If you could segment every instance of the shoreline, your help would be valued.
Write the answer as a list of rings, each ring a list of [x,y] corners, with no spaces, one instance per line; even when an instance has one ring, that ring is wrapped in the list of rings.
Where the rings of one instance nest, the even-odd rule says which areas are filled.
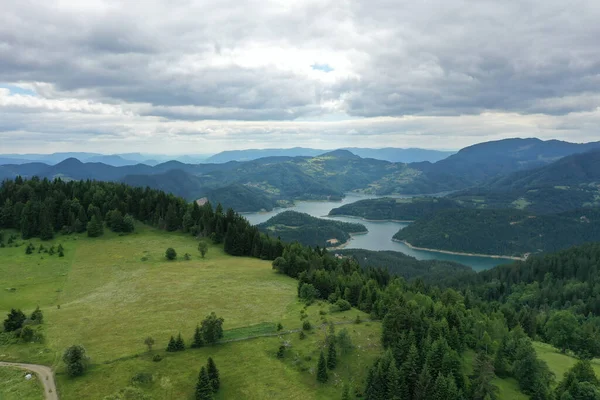
[[[322,218],[329,218],[342,217],[355,219],[364,221],[369,222],[386,222],[405,223],[412,223],[415,221],[413,220],[403,220],[385,219],[375,220],[357,216],[347,215],[341,214],[329,215],[330,214],[320,217]]]
[[[524,261],[528,258],[526,257],[505,256],[499,255],[482,254],[476,253],[457,252],[446,250],[425,248],[415,246],[404,240],[392,238],[392,241],[400,242],[412,249],[415,250],[434,252],[453,255],[467,256],[474,257],[482,257],[498,259],[507,259],[519,261]]]
[[[350,238],[345,242],[337,246],[331,247],[325,247],[326,250],[339,250],[344,248],[349,245],[352,240],[354,236],[368,234],[369,232],[367,229],[366,231],[360,232],[347,232],[350,236]]]

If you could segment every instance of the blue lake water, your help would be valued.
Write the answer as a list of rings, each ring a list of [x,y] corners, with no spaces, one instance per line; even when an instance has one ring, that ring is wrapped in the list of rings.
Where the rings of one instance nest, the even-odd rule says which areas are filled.
[[[345,248],[359,248],[371,250],[387,250],[398,251],[422,260],[434,259],[452,261],[468,265],[477,271],[491,268],[497,265],[511,262],[513,260],[485,257],[457,255],[412,249],[403,243],[391,241],[397,231],[409,224],[407,223],[384,221],[369,221],[348,217],[328,217],[327,215],[331,209],[363,199],[375,198],[379,196],[365,196],[354,194],[349,194],[340,202],[319,201],[297,202],[293,208],[277,209],[270,212],[244,213],[244,216],[253,224],[258,224],[263,222],[283,211],[290,210],[307,213],[313,216],[348,222],[361,222],[368,230],[368,234],[357,235],[352,238]]]

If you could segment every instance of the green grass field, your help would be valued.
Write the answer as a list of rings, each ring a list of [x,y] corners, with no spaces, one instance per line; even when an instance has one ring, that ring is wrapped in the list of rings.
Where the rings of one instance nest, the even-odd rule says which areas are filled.
[[[24,378],[26,371],[19,369],[2,367],[4,368],[0,368],[0,400],[40,400],[44,399],[43,387],[34,373],[32,379],[28,381]]]
[[[304,306],[296,300],[297,281],[272,271],[270,262],[247,258],[234,258],[227,255],[219,247],[211,246],[205,259],[200,258],[195,239],[187,235],[163,232],[139,225],[136,233],[122,237],[108,231],[102,238],[90,239],[83,235],[61,236],[54,240],[54,244],[62,243],[65,249],[65,258],[41,253],[25,254],[25,246],[0,248],[0,311],[4,316],[12,306],[29,313],[39,304],[45,315],[43,330],[46,338],[45,344],[16,344],[0,346],[0,360],[46,364],[56,368],[58,388],[62,399],[101,399],[130,384],[131,377],[140,371],[154,374],[154,383],[143,389],[155,398],[191,399],[199,370],[209,355],[215,359],[222,375],[222,389],[217,397],[223,399],[306,398],[325,399],[339,396],[343,382],[353,381],[361,385],[369,366],[380,352],[380,323],[347,324],[336,329],[347,327],[357,347],[353,353],[341,359],[338,368],[326,385],[317,384],[314,372],[320,348],[324,342],[324,330],[315,329],[302,341],[296,333],[278,337],[260,338],[171,354],[163,352],[169,337],[181,332],[188,344],[197,324],[212,311],[224,318],[225,340],[275,332],[277,323],[283,324],[284,331],[301,328],[300,311]],[[64,349],[73,344],[82,344],[91,358],[91,367],[85,376],[75,379],[67,378],[60,358]],[[316,327],[325,322],[352,322],[359,314],[364,321],[368,316],[356,310],[329,315],[328,304],[320,303],[308,307],[309,319]],[[154,352],[165,356],[161,362],[152,362],[143,342],[148,335],[156,340]],[[275,354],[283,339],[291,345],[282,361]],[[175,248],[179,256],[177,261],[165,261],[164,252],[167,247]],[[184,253],[192,254],[192,261],[183,260]],[[41,241],[31,240],[37,249]]]
[[[566,354],[561,353],[555,348],[549,344],[538,342],[533,343],[539,358],[545,361],[548,365],[550,369],[555,375],[556,381],[559,382],[563,379],[564,373],[574,366],[577,361],[577,359]],[[600,377],[600,359],[595,359],[590,362],[596,375]]]

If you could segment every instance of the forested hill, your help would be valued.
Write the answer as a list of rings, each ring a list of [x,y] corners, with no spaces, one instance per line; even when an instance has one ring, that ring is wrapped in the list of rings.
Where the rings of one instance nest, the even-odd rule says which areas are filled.
[[[341,245],[347,242],[353,233],[366,233],[367,229],[364,225],[356,223],[349,223],[313,217],[308,214],[291,211],[286,211],[276,215],[265,222],[257,225],[258,229],[274,237],[279,237],[286,242],[297,242],[308,246],[333,247]]]
[[[387,220],[412,221],[422,217],[427,216],[439,211],[450,209],[460,209],[464,207],[461,204],[453,200],[442,197],[414,197],[412,198],[384,198],[360,200],[331,210],[328,215],[343,215],[359,217],[369,220]]]
[[[0,179],[35,176],[52,179],[58,177],[77,180],[90,179],[123,182],[168,190],[190,200],[204,196],[211,190],[237,184],[255,187],[274,200],[317,199],[338,198],[348,191],[355,191],[381,195],[400,194],[430,194],[470,188],[487,180],[518,171],[546,165],[563,157],[600,147],[599,143],[580,144],[532,139],[509,139],[501,141],[483,143],[466,148],[451,156],[435,163],[421,162],[408,164],[360,157],[347,150],[339,150],[314,156],[282,157],[269,157],[243,162],[233,161],[221,164],[188,164],[176,161],[170,161],[153,166],[141,164],[116,167],[96,162],[83,163],[71,157],[55,165],[39,163],[0,166]]]
[[[600,150],[593,150],[582,154],[577,154],[565,157],[549,165],[531,170],[523,171],[503,177],[491,182],[486,186],[492,190],[525,190],[548,186],[557,186],[576,187],[580,185],[587,185],[595,183],[600,185]]]
[[[518,210],[507,210],[471,209],[443,211],[418,220],[398,232],[393,238],[403,240],[417,247],[469,253],[491,254],[509,256],[521,256],[527,253],[550,252],[593,241],[600,241],[600,208],[589,208],[559,214],[541,215],[534,215]]]

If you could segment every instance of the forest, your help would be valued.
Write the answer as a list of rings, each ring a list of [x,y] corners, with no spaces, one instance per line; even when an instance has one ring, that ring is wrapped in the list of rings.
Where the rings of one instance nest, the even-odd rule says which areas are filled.
[[[411,244],[419,247],[470,253],[491,254],[509,256],[521,256],[527,253],[550,252],[589,242],[600,240],[600,208],[586,208],[557,214],[537,215],[514,209],[468,209],[443,211],[416,221],[398,232],[393,239],[406,241]]]
[[[202,207],[156,190],[134,188],[121,184],[86,181],[6,180],[0,188],[0,225],[3,229],[18,230],[24,238],[38,237],[46,238],[75,231],[102,235],[93,221],[113,226],[112,220],[121,221],[114,215],[128,216],[168,231],[183,231],[195,236],[211,238],[214,243],[223,243],[226,252],[235,256],[249,256],[273,260],[273,270],[298,279],[298,298],[306,302],[322,299],[341,309],[350,305],[370,314],[372,319],[381,320],[383,328],[381,342],[385,351],[372,367],[364,384],[353,389],[355,396],[370,399],[496,399],[498,390],[492,381],[497,376],[515,378],[523,392],[535,399],[557,399],[600,398],[600,386],[591,369],[589,359],[600,355],[598,310],[597,269],[600,252],[598,245],[583,246],[544,256],[534,256],[527,260],[476,274],[457,283],[429,278],[425,281],[416,276],[409,281],[401,277],[401,262],[392,272],[356,261],[360,255],[339,258],[322,248],[283,242],[260,232],[232,210],[224,211],[220,205],[214,208],[208,203]],[[582,359],[563,377],[555,377],[537,356],[531,340],[543,340],[553,344],[563,351],[575,354]],[[474,355],[472,374],[465,365],[468,353]]]
[[[453,200],[448,199],[444,197],[414,197],[412,198],[382,198],[362,200],[332,209],[328,214],[332,216],[339,215],[355,216],[369,220],[384,220],[413,221],[419,218],[430,215],[436,212],[449,209],[460,209],[464,207],[461,204]]]
[[[338,246],[347,242],[351,238],[351,234],[366,233],[367,229],[364,225],[357,223],[350,223],[318,218],[309,215],[309,214],[292,211],[285,211],[256,226],[260,231],[271,234],[273,237],[277,237],[286,242],[299,242],[308,246],[331,247]]]

